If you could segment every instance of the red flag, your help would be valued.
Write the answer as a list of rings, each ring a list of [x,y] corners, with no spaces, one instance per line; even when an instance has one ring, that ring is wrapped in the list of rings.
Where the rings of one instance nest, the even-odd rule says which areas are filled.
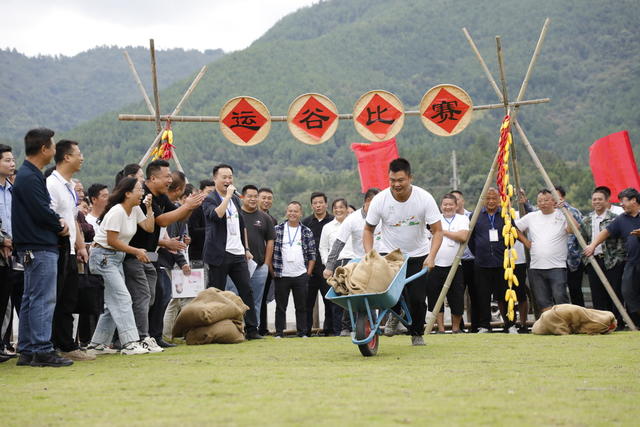
[[[390,162],[399,157],[395,138],[386,141],[370,143],[355,143],[351,144],[351,149],[355,154],[358,162],[358,166],[361,184],[361,188],[362,194],[371,188],[376,187],[382,190],[389,186],[388,169]]]
[[[596,186],[606,186],[610,188],[612,193],[611,198],[611,202],[619,202],[617,195],[622,190],[629,187],[640,189],[640,177],[632,149],[628,132],[625,130],[604,137],[594,142],[590,148],[590,164],[594,180]]]

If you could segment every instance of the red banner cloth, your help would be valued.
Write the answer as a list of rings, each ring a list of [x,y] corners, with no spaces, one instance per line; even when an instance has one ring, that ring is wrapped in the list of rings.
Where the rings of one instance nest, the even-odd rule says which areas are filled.
[[[608,186],[611,190],[611,202],[619,202],[617,194],[625,188],[632,187],[640,190],[640,177],[632,149],[628,132],[626,130],[611,134],[595,141],[590,148],[590,164],[594,180],[596,186]]]
[[[370,143],[355,143],[351,144],[351,149],[356,155],[361,184],[361,192],[364,193],[369,189],[375,187],[382,190],[389,186],[388,166],[391,161],[399,157],[395,138],[386,141]]]

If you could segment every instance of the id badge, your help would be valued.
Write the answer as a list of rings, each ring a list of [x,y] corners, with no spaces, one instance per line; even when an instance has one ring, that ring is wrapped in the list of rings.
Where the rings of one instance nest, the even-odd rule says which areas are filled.
[[[499,240],[498,230],[496,229],[490,229],[489,232],[489,236],[490,242],[498,242]]]
[[[456,242],[450,239],[448,239],[447,246],[450,247],[455,247]]]
[[[286,261],[289,262],[294,262],[295,260],[295,256],[294,254],[291,250],[287,252]]]
[[[228,231],[230,235],[234,235],[238,234],[236,229],[237,228],[233,226],[233,224],[232,223],[228,229]]]

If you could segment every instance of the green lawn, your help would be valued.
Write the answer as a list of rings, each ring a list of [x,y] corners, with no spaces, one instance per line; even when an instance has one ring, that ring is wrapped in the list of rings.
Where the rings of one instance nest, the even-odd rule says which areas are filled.
[[[378,356],[364,359],[349,338],[268,339],[235,345],[180,346],[158,354],[139,356],[102,356],[93,362],[79,362],[68,368],[43,368],[17,367],[14,360],[0,365],[0,390],[3,425],[122,425],[126,424],[143,425],[365,425],[369,424],[466,425],[486,424],[499,425],[638,425],[640,414],[640,335],[628,331],[604,336],[547,336],[495,334],[433,335],[426,337],[426,347],[411,347],[409,336],[382,337]]]

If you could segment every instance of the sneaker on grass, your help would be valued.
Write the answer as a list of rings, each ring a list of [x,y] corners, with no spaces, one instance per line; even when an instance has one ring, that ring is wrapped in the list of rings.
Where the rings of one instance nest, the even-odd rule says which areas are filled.
[[[424,346],[425,344],[423,337],[424,336],[413,336],[411,337],[412,345],[415,346]]]
[[[139,342],[134,341],[125,345],[120,352],[121,354],[126,355],[132,355],[147,354],[151,351]]]
[[[118,351],[102,344],[95,344],[91,343],[87,348],[87,353],[95,355],[116,354],[118,353]]]
[[[165,350],[163,348],[158,345],[153,337],[146,337],[139,343],[143,346],[142,347],[147,349],[150,353],[157,353],[162,352]]]

